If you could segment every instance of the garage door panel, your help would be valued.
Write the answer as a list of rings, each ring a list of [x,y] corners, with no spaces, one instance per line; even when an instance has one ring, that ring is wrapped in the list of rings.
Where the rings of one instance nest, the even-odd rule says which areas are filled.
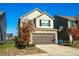
[[[53,43],[54,35],[52,34],[35,34],[34,32],[33,37],[33,43],[36,44],[52,44]]]

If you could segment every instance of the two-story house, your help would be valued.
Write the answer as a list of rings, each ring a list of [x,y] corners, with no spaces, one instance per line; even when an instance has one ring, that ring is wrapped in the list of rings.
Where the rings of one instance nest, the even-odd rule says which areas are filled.
[[[54,26],[57,30],[58,28],[58,37],[62,36],[60,37],[65,40],[67,42],[73,43],[72,42],[73,39],[72,36],[68,34],[67,30],[69,29],[67,28],[76,27],[76,23],[77,19],[75,17],[71,16],[63,16],[55,15],[54,18],[55,18],[54,22]]]
[[[29,43],[40,44],[48,44],[57,43],[58,42],[57,39],[58,41],[57,34],[57,29],[54,29],[54,20],[55,20],[52,16],[45,12],[43,12],[38,9],[34,9],[34,10],[24,15],[19,18],[19,22],[18,23],[20,27],[22,24],[22,22],[25,22],[23,21],[28,19],[29,20],[33,20],[34,22],[35,27],[34,25],[34,31],[31,35],[31,42]]]
[[[6,21],[5,12],[1,11],[0,12],[0,44],[5,43],[6,39]]]

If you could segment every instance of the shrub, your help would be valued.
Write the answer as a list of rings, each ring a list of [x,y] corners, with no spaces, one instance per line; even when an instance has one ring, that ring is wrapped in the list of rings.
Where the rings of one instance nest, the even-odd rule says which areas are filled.
[[[79,41],[75,41],[74,44],[75,47],[78,48],[79,48]]]
[[[16,42],[16,45],[15,46],[19,49],[24,49],[26,46],[26,44],[21,44],[25,42]]]

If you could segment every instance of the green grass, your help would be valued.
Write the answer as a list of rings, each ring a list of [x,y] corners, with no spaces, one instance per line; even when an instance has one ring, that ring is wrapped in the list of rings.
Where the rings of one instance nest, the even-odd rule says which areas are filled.
[[[14,46],[13,44],[2,44],[4,45],[0,45],[0,49],[6,49],[7,47],[10,48]]]
[[[11,41],[8,41],[4,44],[0,45],[0,49],[2,52],[3,49],[10,48],[15,46],[15,42],[13,40],[9,40]]]
[[[0,55],[6,55],[9,48],[15,47],[15,42],[12,40],[10,40],[5,43],[0,45]]]

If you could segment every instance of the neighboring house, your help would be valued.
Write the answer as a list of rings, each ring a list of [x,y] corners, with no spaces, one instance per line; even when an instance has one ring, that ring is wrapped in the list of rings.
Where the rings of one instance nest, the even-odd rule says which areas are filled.
[[[26,20],[33,20],[34,22],[34,31],[31,35],[31,42],[29,43],[40,44],[47,44],[58,43],[57,39],[58,41],[57,36],[57,29],[54,29],[54,21],[55,19],[47,13],[46,12],[42,12],[38,9],[34,9],[34,10],[27,14],[20,17],[19,20],[19,21],[18,25],[21,26],[22,26],[22,22],[24,22]]]
[[[0,44],[5,43],[6,39],[6,22],[5,13],[6,12],[0,11]]]
[[[6,36],[6,40],[10,40],[15,39],[15,36],[11,33],[7,33]]]
[[[70,42],[71,44],[72,42],[72,36],[67,33],[68,28],[75,27],[76,27],[76,23],[77,19],[75,17],[69,16],[62,16],[56,15],[54,16],[55,20],[54,23],[54,27],[59,30],[58,33],[58,39],[60,37],[66,41]]]

